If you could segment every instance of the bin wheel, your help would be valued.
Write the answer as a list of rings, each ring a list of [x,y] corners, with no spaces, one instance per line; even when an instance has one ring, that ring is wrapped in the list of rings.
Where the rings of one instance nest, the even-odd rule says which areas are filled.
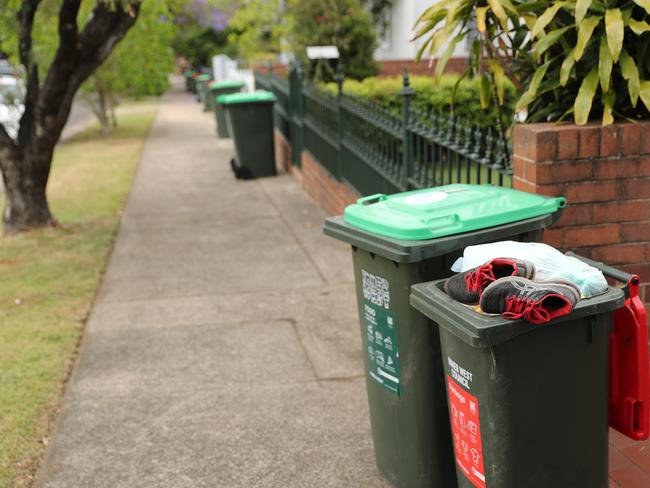
[[[237,179],[242,179],[246,180],[251,179],[254,177],[250,169],[244,166],[239,165],[235,158],[232,158],[230,162],[231,167]]]

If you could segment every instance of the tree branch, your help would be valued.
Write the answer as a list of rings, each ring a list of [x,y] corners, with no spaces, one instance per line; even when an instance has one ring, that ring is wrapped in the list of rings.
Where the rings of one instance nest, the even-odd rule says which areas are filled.
[[[68,117],[74,95],[82,84],[105,60],[117,44],[137,21],[141,0],[133,3],[120,3],[98,2],[93,11],[90,19],[81,32],[77,32],[75,12],[74,17],[74,33],[67,27],[62,34],[60,26],[60,36],[65,35],[66,39],[62,38],[40,93],[38,109],[38,123],[45,139],[56,142]],[[68,21],[59,20],[68,26],[73,11],[78,12],[79,0],[64,0],[60,16],[67,5],[66,15]],[[75,42],[71,42],[74,36]]]
[[[62,4],[59,13],[58,31],[60,40],[59,49],[62,48],[72,50],[76,48],[78,37],[78,33],[77,18],[81,3],[81,0],[65,0]]]
[[[97,57],[101,59],[100,64],[106,59],[114,47],[124,36],[136,21],[142,0],[132,3],[117,4],[112,7],[103,2],[98,3],[93,12],[92,18],[84,28],[80,35],[80,57],[85,58]]]
[[[6,166],[6,162],[7,160],[16,158],[17,154],[17,148],[15,143],[13,140],[8,134],[4,126],[0,123],[0,169],[4,174],[4,169]]]
[[[38,98],[39,86],[38,65],[34,61],[32,55],[32,34],[34,18],[37,10],[40,4],[41,0],[24,0],[18,13],[19,33],[19,58],[26,71],[26,86],[25,109],[21,117],[18,135],[18,147],[25,147],[32,131],[33,125],[34,113]]]
[[[32,33],[34,17],[35,15],[41,0],[24,0],[17,16],[19,25],[19,56],[21,64],[28,70],[29,66],[32,62],[31,54],[32,46]]]

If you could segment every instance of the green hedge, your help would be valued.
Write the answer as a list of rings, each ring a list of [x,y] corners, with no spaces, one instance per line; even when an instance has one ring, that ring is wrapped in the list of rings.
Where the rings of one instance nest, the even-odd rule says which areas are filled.
[[[413,106],[429,109],[433,108],[440,113],[447,114],[452,113],[465,121],[470,121],[473,125],[478,124],[484,128],[495,125],[497,116],[495,108],[485,109],[480,107],[479,86],[479,79],[466,79],[460,82],[452,102],[452,95],[453,89],[458,79],[458,75],[444,75],[438,84],[434,84],[433,78],[425,76],[411,76],[411,85],[415,92]],[[370,99],[388,108],[396,114],[401,114],[402,106],[402,97],[398,94],[402,88],[402,77],[370,77],[360,81],[346,79],[343,88],[345,94],[364,99]],[[509,127],[512,123],[514,113],[515,91],[511,84],[507,84],[505,91],[505,101],[503,111],[503,122],[505,127]],[[328,83],[325,87],[330,93],[337,93],[336,83]]]

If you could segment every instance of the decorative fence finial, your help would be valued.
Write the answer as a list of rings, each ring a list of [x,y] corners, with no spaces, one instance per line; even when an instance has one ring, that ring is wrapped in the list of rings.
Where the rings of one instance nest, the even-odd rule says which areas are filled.
[[[408,68],[405,64],[403,71],[403,86],[400,92],[400,95],[407,96],[411,96],[415,93],[414,92],[413,88],[411,87],[409,75],[408,70]]]

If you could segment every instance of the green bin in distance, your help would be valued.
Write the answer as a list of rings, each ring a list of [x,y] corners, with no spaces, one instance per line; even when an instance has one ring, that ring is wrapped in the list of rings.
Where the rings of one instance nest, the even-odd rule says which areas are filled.
[[[184,72],[183,76],[185,80],[185,85],[187,93],[188,92],[192,92],[192,85],[194,80],[193,76],[194,72],[189,69]]]
[[[429,328],[439,332],[454,445],[459,488],[608,488],[608,407],[609,335],[613,320],[613,311],[624,304],[624,290],[610,287],[605,294],[579,301],[571,314],[543,325],[533,325],[523,320],[507,320],[500,317],[483,315],[447,297],[443,288],[444,280],[413,285],[410,303],[431,320]]]
[[[382,475],[396,486],[402,488],[452,488],[456,486],[456,476],[438,331],[429,325],[429,320],[409,305],[410,285],[451,275],[450,267],[466,246],[503,240],[540,241],[542,230],[556,220],[565,201],[487,185],[468,185],[458,184],[391,195],[378,195],[362,198],[355,204],[347,207],[343,217],[326,218],[323,232],[351,245],[366,374],[366,382],[376,462]]]
[[[217,103],[222,105],[225,112],[228,132],[233,139],[236,157],[230,162],[236,177],[245,179],[276,175],[273,115],[273,105],[276,99],[271,92],[263,91],[247,92],[218,96]]]
[[[238,80],[225,80],[223,81],[214,82],[209,85],[210,98],[215,115],[217,133],[220,138],[225,138],[229,137],[228,129],[224,111],[222,106],[216,102],[217,98],[222,95],[237,93],[245,86],[245,82]]]
[[[199,102],[205,105],[205,102],[207,93],[207,86],[212,79],[212,77],[208,74],[202,74],[195,78],[196,88]]]

